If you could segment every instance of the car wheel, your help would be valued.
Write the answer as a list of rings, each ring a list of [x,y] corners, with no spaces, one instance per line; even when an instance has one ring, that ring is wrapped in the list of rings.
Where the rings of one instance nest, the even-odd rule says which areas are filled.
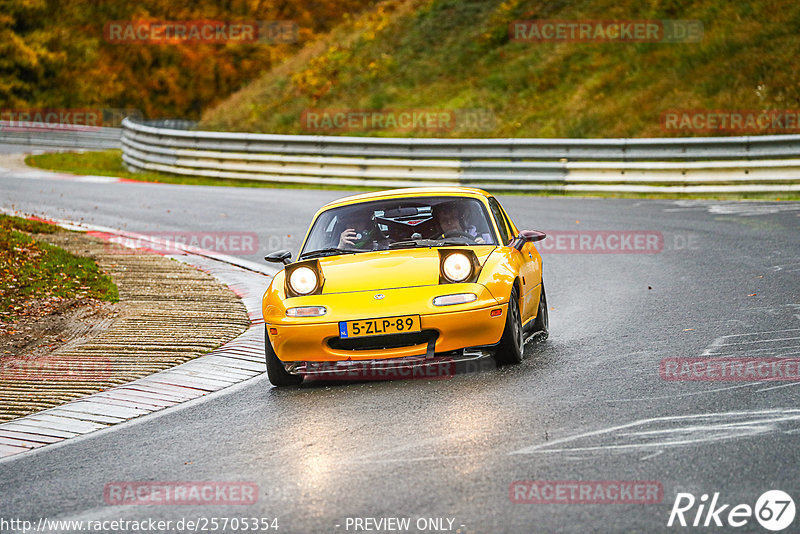
[[[266,330],[265,332],[265,353],[267,373],[271,384],[277,387],[283,387],[295,385],[299,385],[303,380],[303,376],[299,375],[295,375],[288,373],[274,351],[270,342]]]
[[[533,329],[534,337],[538,341],[545,341],[549,335],[549,316],[544,283],[542,280],[542,287],[538,310]]]
[[[505,327],[501,340],[495,354],[495,359],[498,365],[516,364],[521,362],[523,357],[523,334],[519,306],[518,289],[514,288],[509,299],[508,309]]]

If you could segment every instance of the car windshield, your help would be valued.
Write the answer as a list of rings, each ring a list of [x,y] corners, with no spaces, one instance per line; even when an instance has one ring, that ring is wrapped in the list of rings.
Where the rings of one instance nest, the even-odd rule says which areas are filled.
[[[323,213],[315,220],[300,258],[306,258],[316,256],[411,247],[423,247],[457,245],[496,245],[497,241],[487,211],[478,199],[450,197],[399,198],[353,204],[330,209]]]

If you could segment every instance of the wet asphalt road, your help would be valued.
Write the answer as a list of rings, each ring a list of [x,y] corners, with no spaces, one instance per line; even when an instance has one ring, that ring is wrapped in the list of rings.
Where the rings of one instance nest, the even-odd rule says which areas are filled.
[[[520,228],[556,231],[645,231],[661,233],[663,249],[649,254],[545,253],[543,257],[551,324],[550,340],[526,347],[526,360],[518,366],[466,374],[449,379],[312,385],[287,390],[272,389],[264,375],[203,400],[0,463],[0,518],[100,520],[192,519],[218,517],[278,518],[279,532],[355,532],[351,518],[411,518],[410,532],[637,532],[710,531],[666,526],[677,492],[719,494],[719,503],[753,505],[765,490],[782,489],[800,503],[800,397],[796,382],[707,382],[665,381],[658,372],[664,358],[699,357],[703,354],[770,357],[800,355],[800,203],[742,203],[659,200],[556,198],[499,195],[500,200]],[[256,261],[271,248],[297,249],[311,216],[322,204],[350,192],[200,187],[123,183],[101,184],[1,176],[0,204],[4,208],[143,232],[257,232],[260,250],[242,257]],[[104,503],[103,487],[114,481],[247,481],[259,485],[257,503],[237,506],[115,506]],[[511,501],[509,487],[516,480],[653,481],[663,486],[663,498],[656,504],[524,504]],[[417,520],[444,517],[443,528],[416,529]],[[767,532],[752,518],[738,532]],[[800,518],[787,531],[800,531]],[[697,505],[685,517],[694,521]]]

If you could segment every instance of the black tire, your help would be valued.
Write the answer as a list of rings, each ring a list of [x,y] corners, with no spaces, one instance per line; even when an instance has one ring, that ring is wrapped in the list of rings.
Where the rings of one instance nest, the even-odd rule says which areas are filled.
[[[509,301],[505,327],[502,337],[494,356],[495,360],[498,365],[518,364],[523,360],[524,342],[519,305],[518,292],[516,287],[512,290]]]
[[[284,387],[298,385],[303,381],[303,375],[294,375],[287,372],[275,353],[269,339],[267,332],[265,330],[265,354],[267,374],[271,384],[277,387]]]
[[[542,286],[541,293],[537,315],[533,325],[534,339],[539,342],[545,341],[549,336],[549,316],[544,283],[542,280]]]

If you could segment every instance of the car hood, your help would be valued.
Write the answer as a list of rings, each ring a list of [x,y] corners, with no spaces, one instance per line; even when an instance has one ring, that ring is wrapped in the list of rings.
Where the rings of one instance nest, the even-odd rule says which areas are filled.
[[[412,248],[386,251],[379,251],[323,257],[318,260],[324,277],[323,294],[387,289],[416,286],[435,285],[439,284],[439,248]],[[496,247],[492,244],[467,247],[439,247],[443,249],[469,249],[475,252],[481,267]]]

